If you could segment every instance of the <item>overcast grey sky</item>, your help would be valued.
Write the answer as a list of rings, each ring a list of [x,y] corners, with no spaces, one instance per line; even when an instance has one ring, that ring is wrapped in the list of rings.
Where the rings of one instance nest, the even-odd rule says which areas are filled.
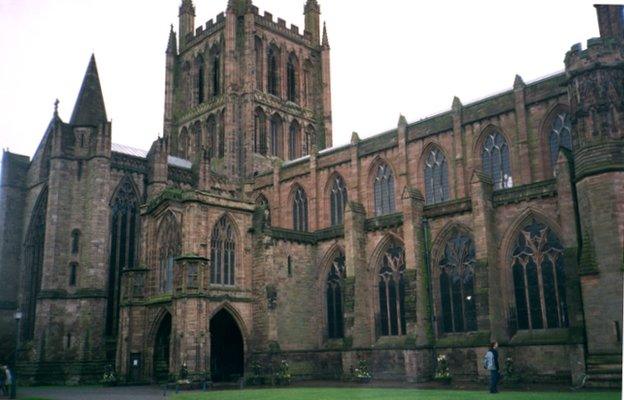
[[[505,0],[439,1],[389,0],[319,0],[328,29],[332,53],[334,145],[346,144],[354,130],[367,137],[395,127],[401,112],[411,122],[450,108],[453,96],[458,96],[465,103],[510,88],[517,73],[528,81],[562,70],[565,53],[573,44],[598,35],[595,11],[590,0],[509,1]],[[165,50],[170,23],[177,27],[179,0],[0,0],[0,147],[31,156],[39,142],[52,115],[54,99],[59,98],[61,119],[69,120],[91,52],[95,51],[109,119],[113,119],[113,141],[147,150],[162,129]],[[254,0],[256,6],[303,28],[303,0]],[[196,24],[203,24],[225,9],[228,0],[194,0],[197,11]]]

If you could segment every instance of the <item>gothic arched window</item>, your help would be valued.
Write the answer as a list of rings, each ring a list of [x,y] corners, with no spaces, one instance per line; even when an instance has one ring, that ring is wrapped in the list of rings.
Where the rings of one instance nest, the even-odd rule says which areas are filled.
[[[327,322],[327,326],[328,338],[333,339],[343,338],[344,334],[343,311],[343,284],[345,276],[345,258],[343,254],[339,252],[333,260],[328,274],[326,288]]]
[[[381,258],[378,268],[379,312],[380,332],[382,336],[398,336],[406,334],[406,326],[404,300],[405,300],[405,288],[404,273],[405,271],[404,250],[402,246],[393,242],[389,246]]]
[[[202,135],[201,122],[197,120],[192,127],[193,132],[192,133],[191,143],[188,156],[191,160],[196,151],[202,147]]]
[[[159,257],[159,288],[161,293],[171,293],[173,289],[174,267],[174,262],[176,257],[180,256],[181,252],[181,231],[176,218],[170,211],[160,223],[158,231]]]
[[[273,47],[269,47],[267,61],[267,71],[268,75],[267,84],[268,93],[277,96],[279,95],[279,73],[278,71],[279,67],[278,54],[277,50]]]
[[[449,199],[448,164],[442,151],[438,148],[434,148],[429,151],[429,153],[425,163],[425,188],[427,204],[434,204],[450,200]]]
[[[189,137],[188,130],[185,126],[180,133],[180,134],[178,146],[179,151],[178,152],[180,157],[183,158],[187,158],[188,156],[189,142]]]
[[[440,274],[439,276],[442,319],[442,329],[444,333],[475,331],[477,330],[476,310],[474,292],[474,278],[475,248],[474,243],[470,237],[462,233],[455,233],[446,243],[443,256],[439,263]]]
[[[226,149],[225,140],[225,118],[224,113],[226,112],[222,111],[219,117],[218,132],[218,157],[222,159],[225,155],[225,147]]]
[[[529,329],[560,328],[569,326],[565,286],[566,282],[563,248],[557,236],[548,226],[534,220],[525,226],[519,234],[512,255],[511,264],[513,275],[518,329],[524,330]]]
[[[212,89],[213,89],[212,93],[213,97],[215,97],[221,94],[221,58],[220,51],[216,50],[213,55],[212,62]]]
[[[184,97],[185,108],[189,108],[193,106],[194,99],[192,94],[193,92],[193,85],[191,73],[191,65],[189,62],[185,62],[182,67],[183,86],[186,91],[186,95]]]
[[[76,263],[71,263],[70,265],[69,278],[69,286],[73,287],[76,286],[77,282],[77,276],[78,264]]]
[[[571,122],[569,114],[565,113],[560,113],[553,120],[549,137],[550,155],[551,166],[554,170],[556,164],[559,152],[559,148],[562,147],[572,151],[573,148],[571,132]]]
[[[267,146],[266,123],[266,116],[262,109],[258,108],[255,113],[255,124],[254,147],[254,151],[262,155],[267,155]]]
[[[505,138],[500,132],[494,131],[486,136],[483,145],[482,154],[483,172],[492,179],[495,190],[513,187],[513,182],[510,165],[509,147]]]
[[[332,183],[330,195],[331,221],[331,225],[334,226],[343,224],[344,220],[344,213],[347,201],[348,201],[348,195],[347,188],[344,181],[340,175],[337,175],[332,178]]]
[[[287,97],[288,101],[297,102],[298,93],[297,70],[297,60],[293,53],[291,54],[288,59],[286,70],[287,70]]]
[[[197,100],[197,104],[203,104],[205,97],[205,68],[204,61],[203,57],[199,56],[196,61],[197,75],[196,74],[197,79],[196,86]]]
[[[302,187],[298,187],[295,191],[293,195],[293,204],[292,208],[293,216],[293,229],[297,231],[308,232],[308,206],[307,197],[305,192]]]
[[[293,121],[290,126],[289,133],[289,159],[292,160],[297,159],[300,155],[300,141],[301,129],[299,124],[297,121]]]
[[[376,174],[374,180],[374,195],[375,215],[379,216],[394,213],[395,211],[395,199],[394,178],[393,173],[388,164],[381,162],[376,166]]]
[[[46,187],[40,194],[32,213],[31,219],[26,237],[24,257],[25,259],[26,272],[24,276],[26,281],[25,283],[26,293],[24,297],[24,309],[26,312],[23,323],[23,331],[22,335],[24,339],[29,340],[33,338],[34,332],[34,324],[36,312],[36,301],[41,289],[42,272],[44,255],[45,238],[47,207],[48,192]]]
[[[281,145],[282,130],[282,126],[283,126],[281,117],[277,114],[274,114],[271,119],[270,127],[271,141],[271,155],[277,157],[281,157],[280,151]]]
[[[74,255],[78,254],[80,250],[80,238],[81,234],[80,230],[76,229],[72,231],[71,236],[71,253]]]
[[[106,334],[114,337],[117,333],[117,326],[119,318],[119,305],[121,272],[126,268],[132,268],[136,266],[138,242],[139,220],[139,200],[130,177],[124,177],[121,182],[111,204],[111,212],[112,216],[111,227],[110,255],[107,314]]]
[[[211,283],[219,285],[235,286],[236,256],[236,238],[235,229],[232,225],[227,217],[223,216],[216,224],[212,232],[211,243]]]
[[[309,155],[310,151],[312,150],[312,146],[316,139],[315,129],[312,125],[308,125],[305,130],[305,136],[303,142],[303,146],[302,155],[305,156]]]
[[[263,88],[263,78],[264,74],[263,73],[264,69],[263,50],[263,44],[261,39],[257,36],[255,36],[255,44],[256,72],[256,89],[262,92]]]
[[[217,145],[217,124],[214,115],[210,115],[207,120],[206,126],[208,138],[208,143],[209,153],[212,158],[216,154],[215,149]]]

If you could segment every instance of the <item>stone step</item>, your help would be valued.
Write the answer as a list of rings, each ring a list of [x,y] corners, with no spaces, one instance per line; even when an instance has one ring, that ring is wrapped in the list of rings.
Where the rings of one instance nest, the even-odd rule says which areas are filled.
[[[617,374],[621,375],[622,371],[622,369],[621,365],[611,364],[602,364],[598,365],[588,365],[587,368],[588,374],[596,373],[600,374],[601,373],[606,373]]]
[[[592,354],[587,357],[587,365],[606,364],[611,364],[622,365],[622,354]]]

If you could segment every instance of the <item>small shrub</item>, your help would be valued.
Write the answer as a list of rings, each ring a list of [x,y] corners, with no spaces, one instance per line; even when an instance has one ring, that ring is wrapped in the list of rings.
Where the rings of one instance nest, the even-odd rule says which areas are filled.
[[[291,375],[288,362],[284,360],[282,360],[275,374],[274,378],[277,385],[288,386],[291,382]]]
[[[514,361],[511,357],[507,357],[505,360],[504,367],[504,374],[505,380],[511,383],[516,383],[520,382],[521,378],[519,374],[517,372],[514,365]]]
[[[108,386],[115,386],[117,383],[117,378],[115,373],[114,368],[111,364],[107,364],[105,368],[105,371],[102,377],[101,384]]]
[[[448,364],[448,361],[445,355],[439,355],[437,358],[436,372],[433,380],[444,382],[450,382],[452,378],[451,375]]]
[[[354,369],[353,374],[355,380],[362,382],[368,382],[372,379],[372,375],[367,361],[365,360],[360,360],[358,364],[358,367]]]

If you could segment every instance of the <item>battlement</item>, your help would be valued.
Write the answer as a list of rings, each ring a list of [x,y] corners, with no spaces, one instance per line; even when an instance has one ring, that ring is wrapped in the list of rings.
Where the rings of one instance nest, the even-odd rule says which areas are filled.
[[[566,69],[569,73],[597,66],[598,64],[606,67],[620,65],[624,62],[624,45],[619,41],[612,38],[592,38],[587,41],[587,47],[583,49],[582,44],[578,43],[572,46],[570,50],[566,53],[565,61]]]
[[[262,16],[256,6],[252,7],[252,11],[259,25],[263,26],[294,40],[301,42],[303,41],[306,45],[311,45],[311,35],[307,32],[301,33],[299,26],[292,24],[288,27],[285,20],[279,17],[275,21],[273,14],[265,10]]]
[[[273,14],[267,11],[261,14],[257,6],[253,6],[251,10],[259,24],[263,26],[279,33],[295,41],[302,42],[307,45],[311,45],[311,35],[307,32],[301,33],[300,27],[292,23],[288,27],[286,21],[278,17],[275,21]],[[224,12],[220,12],[215,18],[208,20],[204,26],[198,26],[193,33],[189,33],[185,38],[187,46],[191,46],[196,42],[205,38],[222,29],[225,23],[226,17]]]
[[[204,26],[200,26],[195,29],[194,33],[190,33],[185,37],[187,45],[191,46],[195,42],[200,40],[211,35],[216,32],[221,30],[224,26],[225,22],[225,13],[221,12],[214,18],[207,21]]]

